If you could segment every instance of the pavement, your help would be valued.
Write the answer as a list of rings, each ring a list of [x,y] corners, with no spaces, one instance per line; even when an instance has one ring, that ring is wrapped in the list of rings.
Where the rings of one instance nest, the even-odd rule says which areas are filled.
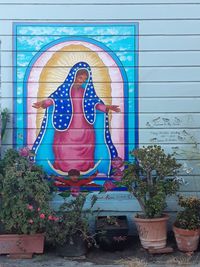
[[[168,246],[170,246],[175,250],[171,253],[167,254],[158,254],[154,255],[149,253],[144,249],[142,248],[138,239],[134,238],[133,240],[129,240],[125,249],[121,251],[110,252],[95,248],[89,251],[86,256],[73,258],[59,257],[53,249],[47,249],[43,255],[36,255],[31,259],[25,259],[17,260],[11,259],[2,254],[0,257],[0,267],[80,267],[146,267],[200,267],[200,245],[196,253],[190,253],[186,254],[177,250],[175,243],[173,239],[168,241]]]

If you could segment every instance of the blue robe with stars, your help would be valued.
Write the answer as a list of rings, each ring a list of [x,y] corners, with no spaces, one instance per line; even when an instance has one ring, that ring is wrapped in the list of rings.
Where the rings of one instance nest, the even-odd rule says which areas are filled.
[[[108,114],[100,111],[95,108],[98,103],[103,103],[103,101],[97,96],[93,85],[91,67],[85,62],[79,62],[73,66],[63,84],[62,84],[48,97],[54,101],[54,105],[46,108],[44,117],[41,126],[41,128],[32,148],[34,155],[31,159],[35,161],[36,164],[41,165],[48,174],[58,175],[59,173],[52,167],[54,160],[53,145],[54,135],[55,131],[64,131],[68,129],[73,116],[71,96],[71,89],[75,80],[76,74],[80,69],[84,69],[88,71],[89,76],[84,85],[83,107],[84,117],[89,124],[93,125],[95,133],[95,143],[94,162],[96,167],[89,171],[84,176],[89,176],[98,170],[99,173],[102,173],[109,177],[112,169],[111,164],[112,159],[118,156],[117,150],[113,144],[110,133],[109,128]],[[104,144],[100,146],[95,144]],[[98,134],[96,133],[98,128]]]

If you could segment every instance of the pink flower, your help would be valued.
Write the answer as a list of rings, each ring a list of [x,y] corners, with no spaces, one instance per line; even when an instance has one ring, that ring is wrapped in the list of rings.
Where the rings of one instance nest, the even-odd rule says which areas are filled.
[[[25,148],[21,148],[19,151],[20,156],[24,157],[28,157],[30,153],[30,151],[28,147],[23,147]]]
[[[48,218],[48,220],[53,221],[58,221],[59,219],[59,218],[55,216],[49,215]]]
[[[33,210],[33,206],[28,204],[27,207],[27,209],[32,210]]]
[[[116,186],[113,182],[109,181],[108,181],[106,182],[105,182],[103,186],[104,186],[105,191],[109,191],[115,188],[116,188]]]
[[[51,215],[49,215],[48,218],[48,220],[53,220],[53,216]]]
[[[56,221],[60,220],[59,219],[58,217],[53,216],[53,220]]]
[[[33,224],[33,220],[31,218],[29,221],[30,224]]]
[[[38,213],[41,209],[39,208],[37,209]]]
[[[46,218],[45,217],[45,214],[43,213],[41,213],[39,217],[42,219]]]
[[[71,194],[74,198],[75,197],[79,196],[80,192],[80,187],[78,186],[74,186],[70,188]]]
[[[117,169],[114,173],[112,177],[115,181],[121,181],[121,180],[123,176],[123,172],[119,169]]]
[[[117,157],[113,159],[112,162],[112,167],[115,168],[121,168],[124,164],[122,158],[118,157]]]

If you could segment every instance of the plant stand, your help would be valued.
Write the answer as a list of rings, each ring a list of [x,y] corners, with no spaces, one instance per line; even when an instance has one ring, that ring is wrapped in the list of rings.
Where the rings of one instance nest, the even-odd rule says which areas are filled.
[[[109,251],[123,250],[126,246],[127,244],[128,228],[127,217],[125,216],[109,216],[115,218],[116,218],[116,224],[112,224],[106,223],[106,220],[107,216],[98,216],[96,220],[96,226],[97,242],[99,245],[101,249]]]

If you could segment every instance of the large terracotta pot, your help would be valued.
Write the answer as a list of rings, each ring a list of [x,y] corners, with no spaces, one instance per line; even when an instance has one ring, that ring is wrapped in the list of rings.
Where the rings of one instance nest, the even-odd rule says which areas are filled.
[[[169,217],[168,215],[164,214],[163,218],[146,219],[139,218],[135,217],[135,221],[139,236],[142,246],[146,249],[155,248],[153,249],[158,249],[166,247],[167,233],[167,221]]]
[[[44,234],[25,235],[7,234],[5,235],[0,235],[0,254],[8,254],[12,258],[32,258],[33,253],[37,253],[39,254],[43,253],[44,247]]]
[[[178,228],[175,226],[173,226],[173,230],[175,235],[176,242],[179,250],[181,251],[188,252],[192,252],[196,250],[197,250],[199,242],[200,229],[194,230],[190,230]]]

